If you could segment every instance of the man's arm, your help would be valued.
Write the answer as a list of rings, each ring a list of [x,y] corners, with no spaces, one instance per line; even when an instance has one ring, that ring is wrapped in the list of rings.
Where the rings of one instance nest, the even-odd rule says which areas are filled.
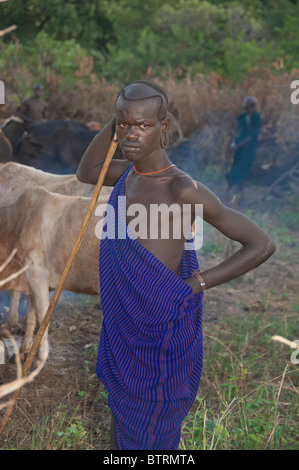
[[[232,146],[233,149],[236,150],[241,147],[249,143],[252,139],[252,137],[250,136],[246,138],[242,141]]]
[[[45,102],[43,111],[42,115],[43,113],[43,118],[46,122],[48,114],[48,103]]]
[[[232,255],[219,264],[201,273],[208,289],[231,280],[255,268],[267,260],[275,251],[276,247],[272,238],[263,230],[246,216],[241,213],[223,205],[217,196],[202,184],[196,182],[197,188],[191,183],[183,189],[182,196],[184,203],[199,204],[203,204],[203,219],[229,238],[240,243],[242,247]],[[198,279],[191,278],[187,281],[195,291],[199,292],[200,290]]]
[[[34,121],[27,116],[29,106],[28,104],[28,100],[24,100],[18,111],[18,116],[22,119],[27,122],[32,122]]]
[[[83,155],[76,173],[78,180],[84,183],[92,184],[96,184],[104,162],[107,153],[115,132],[115,118],[113,118],[95,137],[90,144]],[[117,181],[124,172],[129,167],[130,163],[127,159],[121,159],[122,155],[120,150],[118,147],[116,151],[116,157],[118,154],[120,159],[113,159],[111,162],[104,181],[104,185],[109,186],[114,186]]]

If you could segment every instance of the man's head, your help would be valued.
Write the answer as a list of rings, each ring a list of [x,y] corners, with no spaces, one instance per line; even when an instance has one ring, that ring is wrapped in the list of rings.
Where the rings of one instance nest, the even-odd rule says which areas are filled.
[[[118,95],[116,102],[116,109],[120,100],[130,101],[134,102],[148,100],[155,100],[157,103],[158,114],[158,118],[161,122],[167,117],[168,103],[168,98],[166,93],[164,89],[158,85],[147,80],[138,80],[130,83],[123,88]]]
[[[245,111],[250,114],[255,110],[257,103],[257,99],[253,96],[249,96],[244,99],[243,104],[242,106]]]
[[[36,84],[35,84],[33,89],[34,91],[34,95],[37,97],[41,97],[42,93],[43,95],[44,88],[42,84],[38,83]]]
[[[134,161],[148,155],[158,152],[167,147],[168,141],[168,133],[170,125],[170,120],[167,115],[168,101],[167,95],[161,87],[148,81],[137,81],[131,83],[122,89],[117,98],[116,103],[116,132],[120,146],[125,157]]]

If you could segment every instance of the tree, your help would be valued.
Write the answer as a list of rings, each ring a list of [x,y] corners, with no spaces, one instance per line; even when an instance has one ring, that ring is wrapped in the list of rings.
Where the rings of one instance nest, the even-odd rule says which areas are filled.
[[[18,29],[15,35],[24,43],[34,39],[37,34],[42,31],[59,40],[65,40],[74,39],[79,42],[82,47],[90,48],[105,51],[108,43],[114,41],[113,29],[111,23],[103,12],[102,3],[97,0],[85,0],[84,2],[77,0],[68,0],[64,2],[60,0],[51,0],[51,2],[42,2],[38,0],[14,0],[3,5],[3,10],[1,13],[0,28],[4,27],[8,24],[14,23],[18,25]]]

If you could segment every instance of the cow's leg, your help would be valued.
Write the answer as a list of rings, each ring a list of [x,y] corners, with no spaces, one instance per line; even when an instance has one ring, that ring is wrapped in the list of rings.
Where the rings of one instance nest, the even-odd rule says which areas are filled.
[[[28,353],[31,347],[34,333],[36,325],[36,317],[34,305],[32,300],[32,296],[27,297],[27,305],[25,319],[25,334],[20,350],[21,359],[24,361],[26,356]]]
[[[7,321],[6,326],[9,330],[13,330],[14,327],[17,326],[18,322],[18,317],[19,305],[21,294],[21,292],[18,292],[10,291],[10,301],[9,312]]]
[[[37,285],[32,286],[33,288],[33,302],[36,318],[38,329],[41,324],[46,312],[49,305],[49,290],[48,283],[44,281],[43,283],[40,279]],[[41,362],[46,360],[48,356],[48,328],[47,328],[42,338],[36,358],[35,363],[36,367]]]
[[[26,272],[26,276],[28,283],[32,303],[35,314],[35,318],[37,323],[37,327],[39,327],[46,312],[49,305],[49,294],[48,273],[45,267],[45,260],[43,256],[40,252],[33,253],[30,257],[29,269]],[[36,367],[41,362],[46,360],[48,356],[48,330],[47,328],[40,343],[39,349],[36,356],[35,363]],[[28,328],[28,338],[30,337],[31,331],[31,322]],[[31,319],[31,312],[28,318]]]

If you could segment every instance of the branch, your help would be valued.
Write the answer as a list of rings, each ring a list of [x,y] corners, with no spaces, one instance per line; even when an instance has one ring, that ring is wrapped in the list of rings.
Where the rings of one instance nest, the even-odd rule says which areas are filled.
[[[7,277],[7,278],[0,281],[0,287],[1,287],[10,281],[16,278],[17,277],[26,270],[27,270],[28,266],[27,264],[26,266],[25,266],[16,272]],[[17,251],[17,249],[15,248],[8,257],[5,261],[0,267],[0,274],[10,262],[15,255]]]
[[[7,33],[12,31],[16,29],[18,27],[15,25],[13,25],[0,31],[0,37],[2,37]]]

